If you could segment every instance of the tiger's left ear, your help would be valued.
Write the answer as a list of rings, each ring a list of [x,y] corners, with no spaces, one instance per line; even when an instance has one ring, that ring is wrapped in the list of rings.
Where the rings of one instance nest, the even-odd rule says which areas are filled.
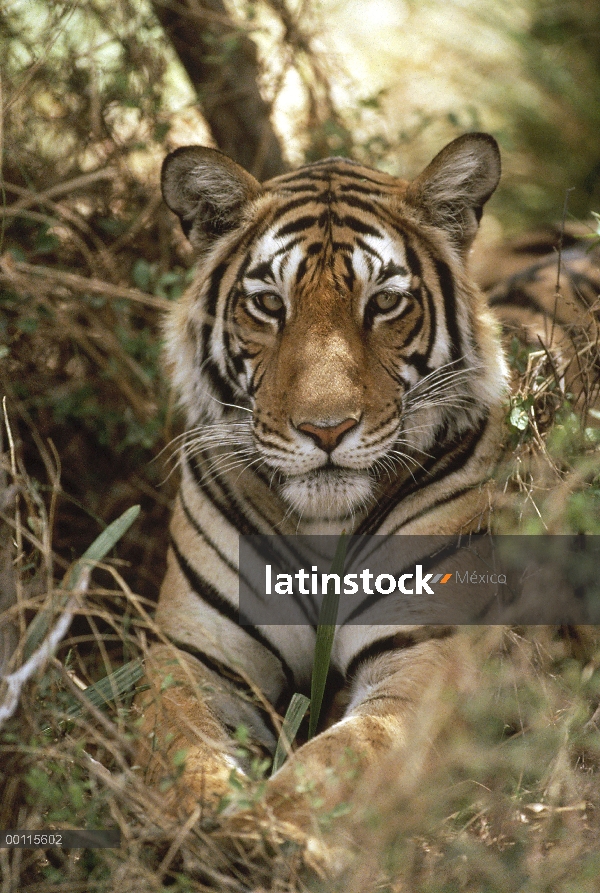
[[[498,185],[501,171],[500,153],[495,138],[485,133],[472,133],[461,136],[447,145],[409,186],[406,195],[406,200],[423,212],[428,222],[446,231],[454,244],[463,255],[467,252],[476,234],[484,205]]]

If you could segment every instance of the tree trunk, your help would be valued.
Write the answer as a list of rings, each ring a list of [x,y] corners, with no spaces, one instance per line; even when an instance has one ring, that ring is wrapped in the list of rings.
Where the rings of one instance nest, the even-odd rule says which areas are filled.
[[[202,110],[218,147],[261,181],[285,172],[286,166],[278,139],[271,125],[269,105],[261,98],[257,83],[259,71],[256,48],[252,40],[239,29],[231,19],[222,0],[154,0],[153,8],[197,92]]]

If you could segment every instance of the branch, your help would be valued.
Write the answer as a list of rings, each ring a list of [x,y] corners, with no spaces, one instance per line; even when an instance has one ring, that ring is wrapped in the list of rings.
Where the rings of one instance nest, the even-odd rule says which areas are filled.
[[[14,261],[6,254],[0,261],[0,282],[5,281],[13,284],[19,279],[19,275],[27,277],[38,277],[55,286],[63,286],[78,292],[98,294],[110,299],[126,299],[138,304],[160,310],[166,310],[170,305],[169,301],[159,297],[149,295],[142,291],[134,288],[117,286],[99,279],[86,277],[36,264]]]

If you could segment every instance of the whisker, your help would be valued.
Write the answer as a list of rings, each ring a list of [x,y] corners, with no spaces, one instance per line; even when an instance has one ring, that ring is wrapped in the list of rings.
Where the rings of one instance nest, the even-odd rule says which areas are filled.
[[[264,457],[258,456],[250,462],[243,468],[241,470],[238,475],[236,479],[236,483],[244,472],[248,470],[257,463],[259,463],[258,467],[265,463]]]
[[[207,395],[209,397],[220,405],[224,407],[245,411],[251,414],[253,413],[253,410],[250,408],[224,402],[219,400],[213,395],[206,391]]]

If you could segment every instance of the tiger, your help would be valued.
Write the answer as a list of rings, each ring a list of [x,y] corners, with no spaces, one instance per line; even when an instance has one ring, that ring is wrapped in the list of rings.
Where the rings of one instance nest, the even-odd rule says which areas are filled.
[[[309,690],[316,634],[314,625],[239,625],[239,537],[246,535],[380,534],[397,536],[469,534],[488,529],[494,496],[494,470],[501,450],[509,374],[497,319],[469,270],[469,256],[485,205],[500,181],[500,148],[492,135],[474,132],[452,140],[412,182],[339,156],[315,162],[262,184],[219,150],[197,146],[177,148],[163,162],[161,181],[165,204],[177,215],[198,261],[189,291],[171,308],[165,323],[166,364],[186,418],[180,453],[181,483],[171,521],[166,574],[157,604],[156,625],[177,651],[165,642],[152,646],[147,661],[148,690],[141,698],[141,761],[149,783],[159,783],[179,753],[186,753],[176,797],[187,804],[219,804],[230,790],[231,772],[245,773],[234,731],[243,725],[256,751],[273,755],[278,735],[277,719],[294,693]],[[408,752],[416,715],[442,686],[458,684],[467,648],[465,631],[451,625],[352,625],[336,628],[325,708],[318,734],[301,745],[267,782],[265,802],[275,816],[303,828],[311,824],[315,801],[324,810],[351,799],[355,781],[393,753]]]

